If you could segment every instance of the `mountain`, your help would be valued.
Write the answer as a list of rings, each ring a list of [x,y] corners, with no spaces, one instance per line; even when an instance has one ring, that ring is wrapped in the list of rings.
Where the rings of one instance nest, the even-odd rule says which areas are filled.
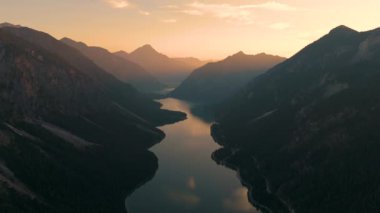
[[[380,212],[380,171],[378,167],[380,163],[380,135],[378,129],[380,123],[380,61],[380,29],[364,32],[358,32],[344,26],[339,26],[292,57],[253,80],[236,96],[220,107],[217,118],[218,122],[212,128],[212,134],[216,141],[225,147],[213,153],[213,158],[218,162],[238,171],[244,183],[249,186],[251,202],[265,211],[282,212]]]
[[[2,23],[0,23],[0,28],[8,27],[19,28],[23,26],[17,25],[16,25],[6,22]]]
[[[127,84],[123,83],[104,71],[76,50],[55,39],[48,34],[27,28],[4,27],[0,29],[0,181],[0,212],[26,212],[30,213],[51,212],[55,213],[74,212],[125,212],[125,197],[153,176],[158,166],[157,157],[146,149],[164,139],[164,133],[155,126],[177,121],[186,118],[183,113],[161,110],[159,104],[147,98]]]
[[[170,58],[163,54],[158,52],[150,45],[145,45],[128,54],[122,51],[116,52],[115,54],[126,59],[134,62],[138,64],[144,68],[152,74],[158,79],[162,82],[168,85],[176,86],[190,74],[193,70],[206,63],[194,58]]]
[[[103,48],[97,47],[90,47],[83,43],[74,41],[68,38],[64,38],[60,40],[66,44],[80,51],[84,55],[93,61],[97,65],[101,68],[117,77],[119,79],[123,81],[131,84],[142,91],[154,91],[161,90],[165,88],[165,86],[156,80],[151,74],[144,70],[141,66],[126,59],[115,55],[111,53],[107,50]]]
[[[114,54],[125,59],[128,59],[129,55],[130,54],[124,51],[117,51],[119,52],[115,52]]]
[[[173,60],[179,61],[184,63],[194,68],[192,69],[198,68],[212,61],[203,61],[197,58],[191,57],[184,57],[182,58],[173,58]]]
[[[284,58],[263,53],[255,55],[247,55],[242,52],[239,52],[221,61],[207,64],[197,69],[178,87],[171,93],[171,96],[182,99],[198,102],[208,103],[213,102],[219,102],[230,96],[239,90],[253,78],[263,73],[277,64],[285,60]]]

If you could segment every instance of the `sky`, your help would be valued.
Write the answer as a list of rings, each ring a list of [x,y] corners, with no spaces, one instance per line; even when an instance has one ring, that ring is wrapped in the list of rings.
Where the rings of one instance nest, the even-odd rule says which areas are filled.
[[[100,46],[113,51],[123,50],[130,52],[145,44],[150,44],[159,51],[172,57],[197,57],[203,59],[221,59],[240,51],[250,54],[254,54],[263,52],[287,57],[291,56],[308,44],[322,36],[338,25],[345,25],[359,31],[364,31],[380,27],[380,0],[374,0],[235,0],[87,0],[0,0],[0,22],[8,22],[25,26],[47,32],[57,38],[68,37],[95,46]]]

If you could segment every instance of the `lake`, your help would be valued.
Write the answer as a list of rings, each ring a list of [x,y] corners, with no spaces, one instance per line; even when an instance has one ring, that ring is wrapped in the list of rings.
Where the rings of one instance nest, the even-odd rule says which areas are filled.
[[[195,116],[190,111],[190,104],[176,99],[169,98],[160,100],[164,109],[186,112],[189,119],[173,124],[160,127],[165,133],[166,137],[162,142],[151,149],[159,159],[159,168],[154,178],[150,181],[135,191],[131,196],[126,199],[126,206],[129,213],[255,213],[259,212],[248,202],[247,193],[247,189],[242,186],[235,172],[227,168],[216,164],[211,158],[211,154],[220,147],[215,143],[210,135],[210,124]]]

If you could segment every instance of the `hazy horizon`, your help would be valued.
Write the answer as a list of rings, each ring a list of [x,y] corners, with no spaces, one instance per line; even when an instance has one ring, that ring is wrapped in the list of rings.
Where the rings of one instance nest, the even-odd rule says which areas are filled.
[[[297,0],[270,1],[260,0],[253,1],[245,0],[226,0],[222,1],[214,0],[199,1],[187,0],[165,0],[152,2],[145,0],[69,0],[63,1],[53,0],[49,1],[41,0],[24,1],[20,0],[0,0],[2,6],[0,10],[0,22],[8,22],[14,24],[18,24],[47,32],[59,39],[65,37],[84,42],[91,46],[98,46],[106,48],[113,52],[121,50],[128,52],[149,43],[158,51],[172,57],[195,57],[205,60],[218,60],[240,51],[250,54],[265,53],[289,57],[293,55],[303,47],[327,33],[330,29],[343,24],[358,31],[366,31],[380,26],[380,21],[377,17],[380,2],[373,0],[359,2],[352,0],[323,1],[313,2]]]
[[[0,0],[0,213],[110,213],[291,213],[380,212],[380,60],[380,0],[322,0],[318,1],[296,0]]]

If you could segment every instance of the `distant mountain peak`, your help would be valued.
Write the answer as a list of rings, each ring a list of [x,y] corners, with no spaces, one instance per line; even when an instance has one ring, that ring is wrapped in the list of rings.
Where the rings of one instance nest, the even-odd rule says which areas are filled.
[[[150,52],[159,53],[151,46],[153,45],[147,44],[145,45],[144,45],[135,50],[134,52],[140,51],[143,52]]]
[[[259,53],[255,56],[270,56],[264,52],[260,53]]]
[[[88,47],[88,45],[82,42],[76,41],[66,37],[65,37],[61,39],[62,42],[67,44],[76,45],[83,47]]]
[[[138,57],[149,58],[153,58],[163,60],[169,59],[168,56],[165,55],[159,52],[153,48],[150,44],[146,44],[146,45],[140,47],[135,50],[128,55],[133,58],[135,57],[140,58]]]
[[[16,25],[6,22],[2,23],[0,23],[0,28],[5,27],[10,27],[19,28],[23,26],[19,25]]]
[[[227,61],[234,62],[242,60],[254,60],[252,59],[260,60],[264,60],[272,58],[280,58],[283,60],[287,59],[279,56],[267,54],[268,53],[263,52],[253,55],[244,53],[243,51],[239,51],[239,52],[232,55],[226,58],[225,61]]]
[[[64,37],[60,40],[63,41],[68,41],[78,43],[72,39],[71,39],[67,37]]]
[[[331,30],[329,34],[347,34],[358,33],[358,31],[352,29],[344,25],[341,25]]]
[[[154,49],[151,44],[146,44],[141,47],[141,48],[148,49]]]
[[[242,51],[240,51],[235,54],[231,56],[245,56],[246,54]]]
[[[129,53],[125,51],[121,50],[119,51],[113,53],[113,54],[124,59],[129,60],[128,57],[129,57]]]
[[[246,54],[242,51],[240,51],[236,53],[227,57],[226,60],[234,60],[242,58],[248,55]]]
[[[125,51],[121,50],[114,53],[115,54],[123,54],[127,55],[130,54]]]

